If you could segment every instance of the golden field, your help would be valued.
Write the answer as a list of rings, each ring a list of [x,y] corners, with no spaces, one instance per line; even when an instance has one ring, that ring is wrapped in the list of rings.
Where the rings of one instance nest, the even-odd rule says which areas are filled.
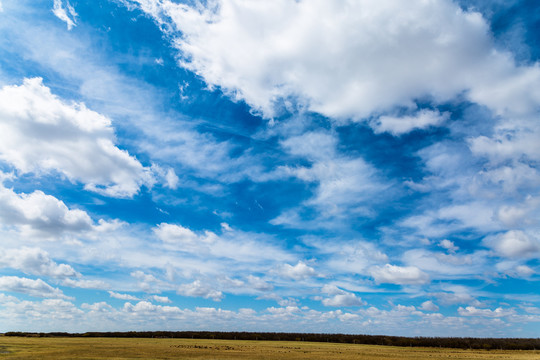
[[[7,337],[1,336],[0,341],[0,359],[149,359],[198,359],[202,360],[239,359],[292,359],[309,359],[313,360],[352,359],[370,360],[381,359],[409,359],[413,360],[436,359],[540,359],[540,351],[523,351],[473,350],[399,347],[347,344],[299,342],[212,340],[185,339],[112,338]]]

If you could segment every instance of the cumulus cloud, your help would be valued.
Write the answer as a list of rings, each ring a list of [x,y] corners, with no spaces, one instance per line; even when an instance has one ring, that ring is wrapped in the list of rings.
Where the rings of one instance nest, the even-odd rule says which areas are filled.
[[[183,311],[177,307],[165,306],[159,305],[155,305],[147,301],[141,301],[134,305],[130,303],[125,303],[123,309],[125,311],[137,315],[170,315],[178,315],[183,313]]]
[[[388,283],[404,285],[417,285],[424,284],[429,282],[429,276],[418,268],[414,266],[403,267],[389,264],[387,264],[383,267],[378,266],[371,268],[371,274],[376,282],[381,283]]]
[[[53,11],[54,15],[67,24],[67,30],[71,30],[76,24],[75,18],[79,15],[75,11],[72,5],[67,0],[64,8],[62,0],[54,0]]]
[[[6,188],[0,183],[0,201],[2,205],[0,208],[0,223],[9,226],[20,226],[23,231],[28,231],[41,234],[54,235],[58,235],[64,232],[81,232],[88,231],[94,228],[95,226],[91,218],[85,211],[77,209],[69,209],[64,202],[50,195],[45,194],[41,191],[37,190],[29,194],[17,193],[10,189]]]
[[[450,241],[451,240],[443,239],[439,244],[439,246],[447,250],[451,253],[455,253],[459,248],[460,247],[455,246],[454,242]]]
[[[321,290],[321,292],[325,293],[331,296],[331,297],[320,300],[324,306],[343,307],[362,306],[366,304],[361,298],[359,298],[353,293],[340,289],[334,285],[325,285]]]
[[[540,251],[540,240],[535,237],[520,230],[512,230],[502,234],[485,239],[484,242],[487,246],[493,249],[499,256],[510,258],[529,258],[537,256]]]
[[[111,291],[108,291],[110,297],[121,300],[130,300],[134,301],[141,300],[135,296],[132,295],[119,293]]]
[[[277,272],[282,276],[293,279],[298,280],[304,280],[311,277],[317,276],[317,273],[314,268],[311,267],[304,262],[300,260],[296,265],[284,264],[278,268]]]
[[[278,105],[296,100],[301,106],[334,118],[360,118],[398,106],[415,109],[414,100],[427,95],[438,101],[444,101],[467,89],[471,99],[496,109],[508,107],[519,110],[540,99],[540,94],[524,92],[537,82],[540,68],[517,68],[509,55],[496,51],[490,38],[488,25],[479,13],[463,10],[451,0],[432,2],[417,0],[407,2],[366,0],[353,2],[299,1],[282,0],[255,4],[238,0],[212,0],[204,6],[193,7],[168,0],[130,0],[174,35],[174,44],[181,54],[180,64],[201,76],[209,85],[220,87],[234,98],[243,100],[267,117],[275,116]],[[435,121],[405,118],[406,125],[389,126],[399,132]]]
[[[458,307],[458,313],[462,316],[468,316],[491,317],[501,317],[513,315],[515,314],[515,310],[511,309],[504,309],[500,307],[494,310],[488,309],[480,309],[473,306],[467,306],[466,308]]]
[[[441,113],[437,111],[427,110],[422,110],[415,114],[406,116],[380,116],[377,120],[370,122],[370,126],[374,129],[375,133],[387,132],[395,136],[401,135],[415,129],[423,129],[441,124],[449,118],[449,113]]]
[[[88,310],[92,312],[98,312],[105,313],[110,311],[114,308],[105,302],[99,302],[97,303],[89,304],[84,302],[81,306],[82,309],[84,309]]]
[[[32,248],[24,247],[20,249],[12,249],[0,250],[0,267],[7,267],[19,270],[27,274],[43,276],[48,276],[56,278],[67,278],[81,276],[70,265],[64,264],[58,264],[51,259],[46,251],[38,248]]]
[[[138,270],[130,273],[131,276],[138,280],[137,284],[140,289],[147,292],[151,292],[163,286],[164,282],[160,280],[153,275],[152,274],[148,274],[140,270]]]
[[[248,282],[248,285],[254,289],[260,291],[270,291],[273,289],[273,285],[258,277],[251,275],[250,274],[247,278]]]
[[[32,279],[13,276],[2,276],[0,279],[0,290],[4,291],[21,293],[35,297],[50,298],[69,299],[60,289],[54,288],[42,280],[40,279]]]
[[[36,322],[42,325],[49,324],[47,328],[51,331],[62,329],[68,330],[69,328],[65,323],[69,323],[71,327],[76,321],[80,323],[84,312],[72,303],[61,299],[44,299],[41,301],[14,301],[4,305],[6,312],[12,315],[8,319],[4,318],[4,322],[9,321],[13,324],[18,324],[17,328],[24,329],[31,332],[32,327],[29,323]],[[18,319],[18,322],[12,322],[10,321]]]
[[[198,235],[191,230],[180,225],[161,223],[153,230],[157,237],[167,244],[175,245],[184,250],[185,251],[194,251],[199,247],[201,243],[211,243],[215,241],[216,236],[208,232],[201,236]]]
[[[207,285],[202,283],[200,280],[195,280],[193,283],[181,285],[177,290],[178,294],[186,296],[195,297],[202,297],[207,299],[211,299],[215,301],[220,301],[223,297],[222,292],[214,289]]]
[[[439,307],[434,303],[430,300],[429,300],[422,303],[420,309],[426,311],[434,312],[439,310]]]
[[[117,197],[130,197],[137,193],[142,185],[151,186],[155,181],[150,169],[145,167],[135,158],[116,146],[114,132],[109,119],[89,109],[82,103],[66,103],[53,94],[48,87],[44,86],[40,78],[24,79],[23,86],[4,86],[0,91],[0,126],[2,130],[0,137],[0,159],[14,167],[21,174],[32,173],[40,175],[46,173],[58,173],[70,180],[84,182],[85,189],[108,196]]]
[[[153,295],[152,297],[151,295],[151,299],[154,301],[162,303],[172,303],[172,302],[168,297],[164,296]]]

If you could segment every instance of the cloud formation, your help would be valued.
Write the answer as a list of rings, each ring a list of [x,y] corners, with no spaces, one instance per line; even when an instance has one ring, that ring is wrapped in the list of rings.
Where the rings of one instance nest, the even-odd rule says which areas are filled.
[[[19,270],[28,274],[40,276],[47,276],[55,278],[68,278],[81,276],[80,274],[69,265],[65,264],[58,264],[52,260],[47,252],[38,248],[33,248],[23,247],[19,249],[12,249],[0,250],[0,267],[6,267]]]
[[[76,20],[75,20],[78,15],[75,11],[72,5],[67,1],[64,8],[62,0],[54,0],[53,8],[53,12],[55,16],[66,23],[68,31],[69,30],[76,26]]]
[[[13,276],[2,276],[0,279],[0,290],[10,292],[14,292],[36,297],[46,298],[71,299],[63,294],[62,290],[53,287],[40,279],[32,279]]]
[[[199,329],[261,331],[358,332],[426,336],[536,336],[540,299],[534,292],[539,278],[540,191],[539,150],[540,67],[534,29],[539,17],[528,2],[452,1],[345,0],[207,1],[137,0],[104,1],[98,7],[71,1],[5,1],[0,23],[0,225],[0,332],[15,329],[51,331]]]
[[[381,283],[386,283],[406,285],[420,285],[429,282],[429,276],[418,268],[414,266],[408,266],[404,267],[388,264],[383,267],[375,267],[371,269],[371,274],[376,282]]]
[[[398,107],[416,109],[415,99],[430,97],[437,102],[444,102],[467,90],[472,100],[502,111],[501,104],[509,104],[515,110],[520,111],[539,100],[538,94],[523,92],[540,74],[537,68],[516,68],[508,54],[496,52],[489,34],[488,25],[480,13],[463,10],[450,0],[431,2],[417,0],[408,2],[366,0],[353,2],[297,1],[281,0],[270,3],[253,4],[238,0],[212,0],[204,6],[195,7],[170,1],[131,0],[174,35],[174,45],[181,54],[180,64],[198,74],[211,86],[218,86],[234,98],[242,100],[267,117],[276,116],[280,107],[292,103],[335,119],[360,119]],[[391,118],[383,118],[378,126],[383,131],[390,129],[396,133],[439,122],[426,114],[404,120],[405,125],[391,125]],[[524,97],[513,94],[510,89],[517,89]]]
[[[4,86],[0,91],[0,122],[3,129],[0,144],[0,159],[14,167],[21,174],[33,173],[39,175],[45,173],[57,173],[72,181],[81,181],[86,189],[106,196],[119,197],[131,197],[137,193],[142,185],[152,186],[155,181],[149,168],[145,168],[137,159],[115,145],[115,138],[111,122],[108,118],[89,109],[82,103],[66,103],[53,94],[42,82],[40,78],[24,79],[23,85],[17,86]]]
[[[214,289],[204,284],[200,280],[196,280],[192,283],[188,284],[184,284],[179,287],[177,291],[180,294],[185,296],[209,298],[215,301],[220,301],[223,297],[222,292]]]

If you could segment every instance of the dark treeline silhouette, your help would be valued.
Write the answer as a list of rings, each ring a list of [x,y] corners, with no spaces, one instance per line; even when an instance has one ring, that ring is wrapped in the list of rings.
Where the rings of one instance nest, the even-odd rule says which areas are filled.
[[[505,350],[533,350],[540,349],[540,338],[535,339],[517,338],[462,338],[456,337],[452,338],[432,337],[405,337],[374,335],[319,334],[313,333],[268,333],[246,332],[220,332],[198,331],[183,331],[179,332],[163,331],[136,332],[132,331],[129,332],[97,332],[75,333],[56,332],[46,333],[14,332],[7,332],[3,336],[42,337],[111,337],[134,338],[182,338],[205,339],[248,340],[273,341],[299,341],[345,343],[394,346],[458,348],[466,349]]]

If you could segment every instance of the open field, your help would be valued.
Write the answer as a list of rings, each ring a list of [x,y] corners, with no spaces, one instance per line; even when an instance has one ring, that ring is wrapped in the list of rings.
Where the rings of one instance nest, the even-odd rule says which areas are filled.
[[[413,360],[431,359],[540,359],[540,351],[518,351],[441,349],[437,348],[416,348],[328,343],[217,340],[181,339],[98,338],[62,338],[0,337],[0,359],[169,359],[198,359],[202,360],[239,359],[312,359],[316,360],[351,359],[373,360],[378,359],[409,359]]]

